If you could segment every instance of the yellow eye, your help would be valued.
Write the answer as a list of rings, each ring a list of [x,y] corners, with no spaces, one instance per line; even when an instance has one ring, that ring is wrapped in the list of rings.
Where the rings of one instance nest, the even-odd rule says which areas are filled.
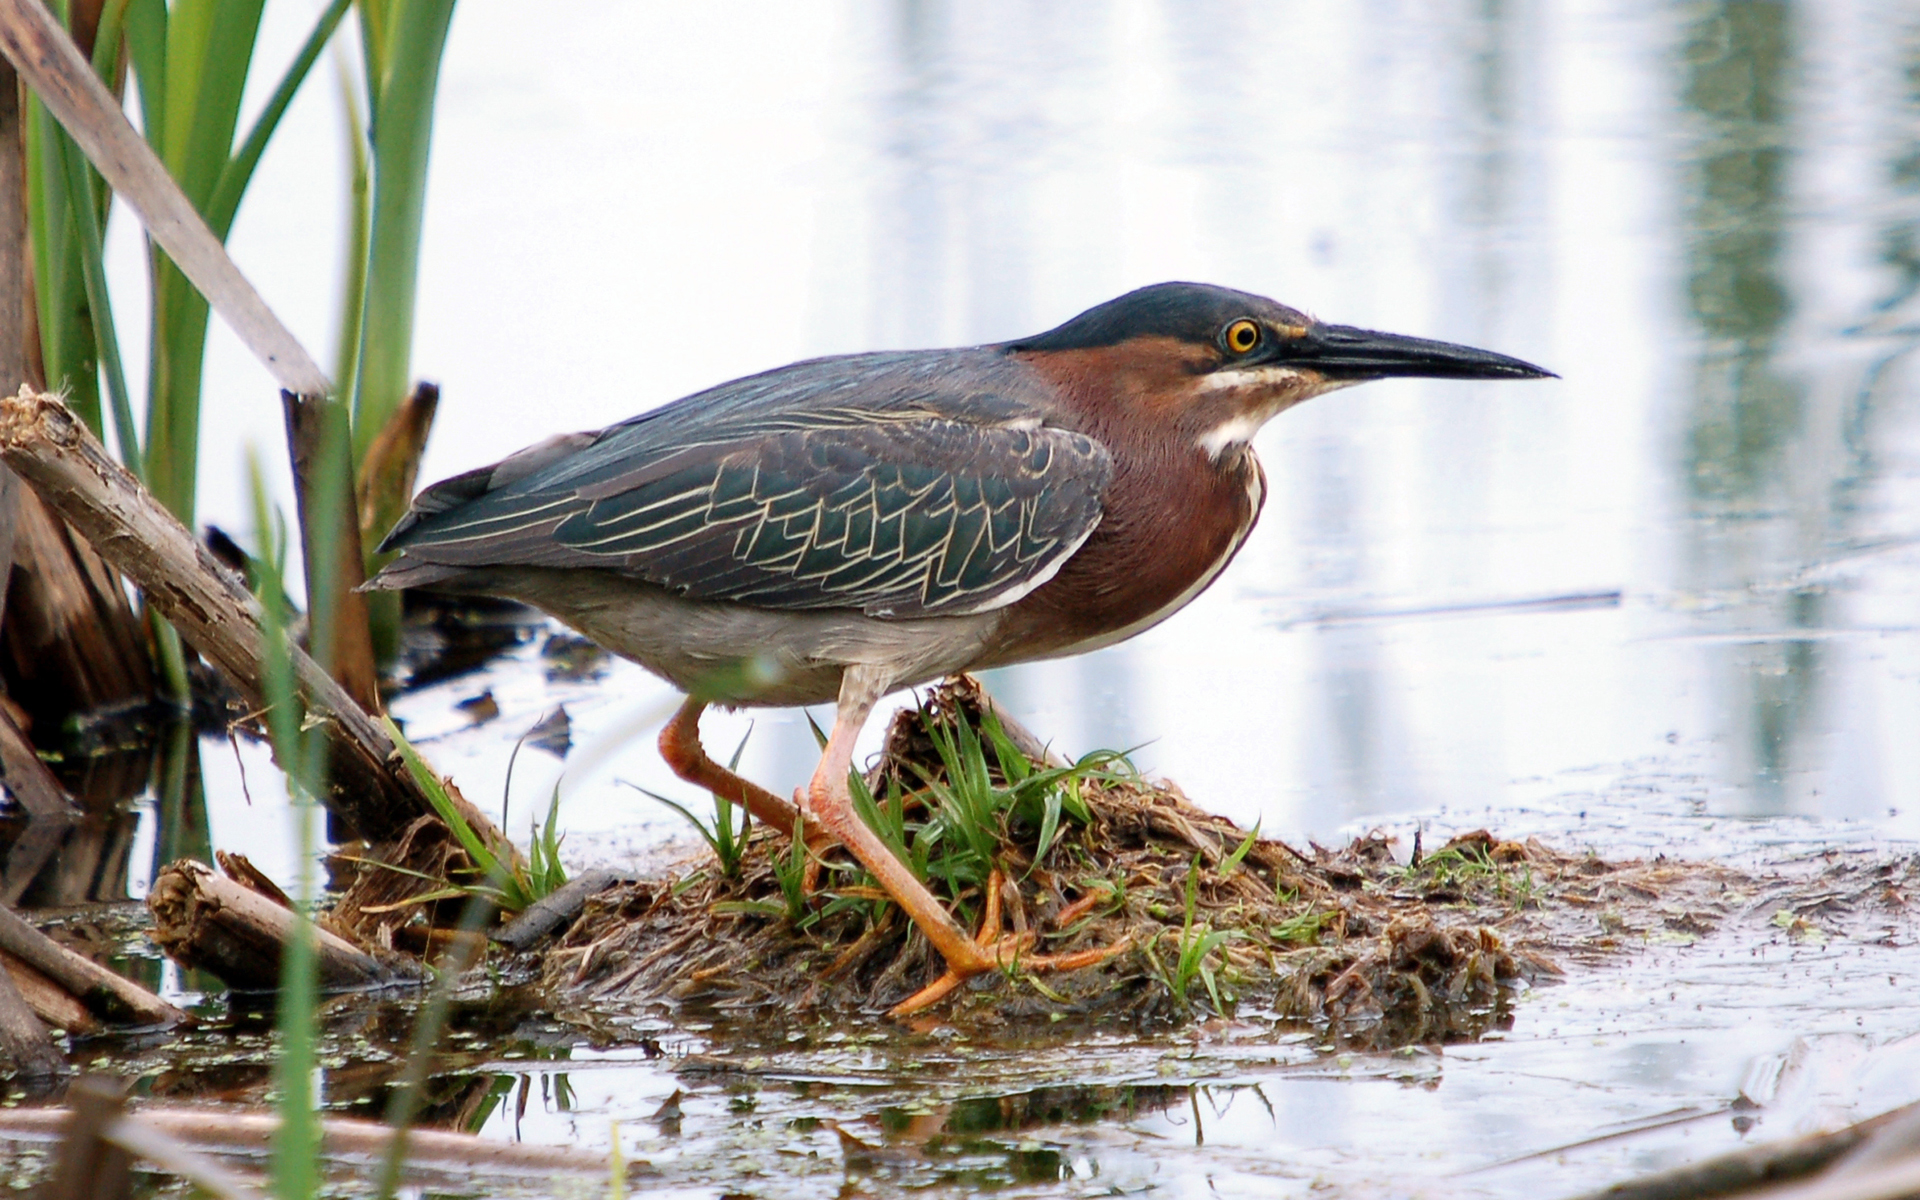
[[[1239,319],[1228,326],[1223,339],[1227,348],[1238,355],[1248,353],[1259,344],[1261,336],[1258,325],[1250,319]]]

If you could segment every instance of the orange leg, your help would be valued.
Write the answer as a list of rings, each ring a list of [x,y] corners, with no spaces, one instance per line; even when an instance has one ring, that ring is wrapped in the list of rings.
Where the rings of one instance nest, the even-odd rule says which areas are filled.
[[[791,803],[711,761],[700,741],[698,723],[706,703],[690,696],[661,732],[658,745],[663,759],[678,777],[743,807],[758,821],[791,838],[797,814]]]
[[[878,699],[887,691],[888,678],[868,668],[850,667],[844,673],[834,727],[803,801],[809,823],[818,823],[858,859],[942,955],[949,969],[942,979],[894,1009],[889,1015],[901,1016],[932,1004],[968,978],[1015,961],[1036,935],[1001,936],[998,872],[990,882],[985,920],[980,935],[972,937],[855,813],[847,782],[855,741]],[[1123,943],[1077,954],[1021,959],[1022,967],[1031,970],[1072,969],[1097,963],[1125,948]]]

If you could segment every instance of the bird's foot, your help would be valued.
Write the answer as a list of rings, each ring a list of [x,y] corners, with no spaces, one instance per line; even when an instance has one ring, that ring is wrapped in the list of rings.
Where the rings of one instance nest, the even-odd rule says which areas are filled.
[[[989,877],[986,905],[979,932],[972,941],[973,955],[950,955],[947,959],[948,969],[938,979],[889,1010],[889,1017],[900,1018],[917,1013],[940,1001],[968,979],[991,970],[1016,969],[1023,973],[1075,970],[1101,963],[1129,947],[1127,935],[1107,946],[1064,954],[1026,955],[1039,936],[1033,931],[1003,933],[1001,910],[1002,873],[996,868]],[[1063,909],[1054,920],[1063,930],[1086,915],[1104,898],[1098,893],[1091,893]]]

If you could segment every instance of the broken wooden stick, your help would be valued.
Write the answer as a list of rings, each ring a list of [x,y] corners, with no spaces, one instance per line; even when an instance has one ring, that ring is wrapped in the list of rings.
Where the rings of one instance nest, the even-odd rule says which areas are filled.
[[[4,950],[0,950],[0,972],[8,976],[34,1014],[51,1030],[78,1035],[92,1034],[103,1028],[103,1023],[70,993],[42,972]]]
[[[8,971],[0,970],[0,1068],[17,1078],[44,1080],[55,1078],[66,1071],[65,1059],[53,1042],[51,1033],[22,995]]]
[[[268,990],[280,987],[283,952],[293,936],[299,918],[291,909],[198,861],[180,860],[165,866],[153,880],[147,902],[156,924],[151,936],[167,955],[183,965],[209,971],[237,990]],[[324,990],[346,990],[395,981],[396,973],[358,947],[326,929],[314,927],[317,980]]]
[[[556,933],[577,918],[591,897],[618,883],[638,881],[632,874],[604,869],[593,869],[582,873],[528,907],[492,936],[492,940],[515,952],[523,952]]]
[[[241,582],[107,453],[87,428],[58,398],[24,389],[16,396],[0,398],[0,458],[127,577],[192,646],[227,677],[256,708],[262,705],[265,644],[258,603]],[[310,720],[323,727],[330,751],[327,786],[319,799],[361,836],[380,843],[398,836],[416,819],[436,810],[406,769],[385,731],[303,651],[289,643],[297,688]],[[462,816],[499,854],[515,853],[489,819],[452,792]]]
[[[527,1172],[580,1174],[603,1180],[609,1176],[610,1162],[608,1155],[567,1146],[494,1141],[468,1133],[415,1128],[407,1132],[407,1168],[465,1175],[522,1175]],[[270,1114],[224,1108],[142,1105],[126,1117],[197,1151],[261,1156],[269,1153],[280,1121]],[[335,1160],[377,1161],[386,1153],[395,1131],[375,1121],[327,1116],[322,1119],[322,1154]],[[62,1108],[0,1108],[0,1139],[37,1141],[60,1137],[67,1130],[72,1115]],[[630,1176],[652,1170],[645,1162],[629,1161]]]
[[[0,948],[38,971],[71,994],[93,1014],[111,1023],[144,1025],[174,1025],[188,1020],[185,1013],[143,988],[57,942],[5,906],[0,906]]]
[[[186,1148],[160,1130],[125,1114],[127,1086],[121,1081],[97,1074],[78,1078],[69,1090],[67,1111],[49,1110],[66,1117],[53,1175],[42,1195],[53,1198],[128,1196],[134,1191],[131,1169],[134,1158],[146,1159],[168,1173],[180,1176],[217,1200],[264,1200],[264,1196],[223,1165]]]

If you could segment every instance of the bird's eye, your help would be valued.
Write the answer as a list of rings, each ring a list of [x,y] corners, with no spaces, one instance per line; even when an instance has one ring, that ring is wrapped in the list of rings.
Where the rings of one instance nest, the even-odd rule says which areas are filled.
[[[1246,354],[1259,344],[1261,336],[1258,325],[1250,319],[1238,319],[1228,326],[1223,336],[1224,345],[1234,354]]]

